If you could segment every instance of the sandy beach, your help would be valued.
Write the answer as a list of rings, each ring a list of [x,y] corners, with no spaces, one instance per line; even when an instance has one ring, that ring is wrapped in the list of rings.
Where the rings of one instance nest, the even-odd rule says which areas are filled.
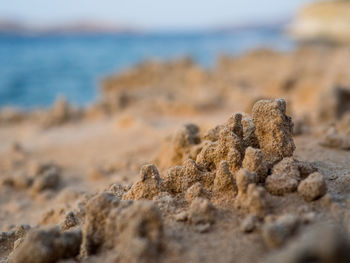
[[[290,52],[280,52],[264,49],[255,50],[235,57],[222,57],[212,69],[205,69],[187,58],[165,62],[145,62],[121,73],[105,78],[101,86],[99,99],[89,107],[77,109],[61,98],[50,109],[25,112],[9,109],[0,110],[0,225],[0,262],[268,262],[349,262],[349,236],[350,144],[349,138],[350,106],[350,48],[318,47],[300,47]]]

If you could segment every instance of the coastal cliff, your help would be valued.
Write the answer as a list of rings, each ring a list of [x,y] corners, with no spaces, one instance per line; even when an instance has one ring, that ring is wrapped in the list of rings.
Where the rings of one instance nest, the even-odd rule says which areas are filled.
[[[334,43],[350,43],[350,0],[337,0],[335,1],[319,1],[308,5],[301,9],[291,27],[291,34],[300,41],[314,41],[321,40]]]

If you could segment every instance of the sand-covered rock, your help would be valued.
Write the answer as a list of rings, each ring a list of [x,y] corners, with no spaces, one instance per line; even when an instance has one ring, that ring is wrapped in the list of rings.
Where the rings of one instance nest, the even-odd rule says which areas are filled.
[[[248,147],[245,151],[244,161],[243,159],[242,167],[252,172],[257,174],[259,182],[264,183],[267,175],[268,170],[265,162],[264,161],[263,154],[261,150],[250,147]]]
[[[73,211],[70,211],[65,214],[63,222],[60,225],[61,229],[64,231],[72,228],[76,226],[80,223],[80,221],[78,217]]]
[[[213,193],[217,195],[224,194],[234,195],[237,191],[237,187],[236,182],[234,177],[231,173],[229,169],[229,165],[227,161],[222,161],[219,166],[216,172],[216,173],[213,186]]]
[[[182,166],[176,166],[169,169],[163,179],[163,185],[165,190],[171,193],[181,193],[185,191],[194,184],[198,182],[206,189],[210,189],[212,187],[215,177],[215,173],[211,172],[204,171],[199,168],[195,161],[189,159],[184,162]]]
[[[46,190],[54,190],[59,188],[61,180],[61,175],[62,171],[61,167],[51,163],[45,163],[41,164],[33,163],[35,164],[24,170],[19,171],[11,176],[4,177],[0,182],[3,185],[9,186],[19,190],[29,190],[36,194],[42,192]]]
[[[273,167],[271,175],[267,177],[266,182],[266,187],[269,192],[274,195],[283,195],[289,193],[295,192],[297,189],[300,181],[311,173],[316,171],[315,167],[311,164],[307,162],[302,162],[290,157],[289,157],[282,160]]]
[[[116,260],[119,262],[154,262],[159,259],[164,248],[164,231],[163,222],[158,208],[152,203],[148,201],[138,201],[124,207],[122,206],[112,211],[105,225],[99,227],[105,227],[105,245],[107,249],[113,249],[116,253]]]
[[[307,201],[312,201],[317,199],[321,197],[326,194],[327,190],[327,186],[324,178],[322,174],[321,174],[317,172],[311,174],[305,179],[301,182],[298,188],[298,193]]]
[[[87,208],[85,221],[83,229],[83,240],[81,250],[81,257],[86,257],[108,251],[114,251],[115,257],[122,262],[152,262],[158,256],[162,249],[163,225],[159,211],[153,203],[149,201],[122,201],[110,193],[102,193],[92,198],[87,204]]]
[[[10,256],[10,262],[16,263],[29,262],[42,263],[57,262],[61,259],[75,258],[79,253],[81,241],[81,232],[79,229],[65,232],[60,232],[59,228],[53,227],[54,228],[42,229],[34,229],[29,232],[21,243],[16,248]]]
[[[215,209],[213,205],[206,199],[200,198],[196,198],[191,204],[189,208],[189,215],[188,215],[190,222],[196,225],[201,224],[211,224],[215,222]]]
[[[350,261],[350,256],[349,252],[350,244],[348,238],[344,232],[336,226],[327,224],[318,224],[309,228],[308,228],[299,236],[295,239],[283,249],[274,253],[266,258],[265,262],[274,263],[281,262],[292,263],[313,261],[318,262],[337,262],[344,263]]]
[[[106,238],[105,227],[106,222],[109,215],[113,207],[117,207],[121,201],[112,194],[108,193],[102,193],[90,199],[86,205],[86,212],[85,223],[83,229],[82,249],[81,254],[86,256],[98,253],[104,243]]]
[[[263,216],[265,213],[268,205],[266,198],[266,193],[265,189],[256,185],[258,181],[258,177],[255,173],[251,173],[243,168],[237,172],[236,177],[237,186],[238,190],[238,194],[235,200],[235,206],[238,208],[243,209],[249,212],[258,216]]]
[[[17,109],[9,107],[5,107],[0,110],[0,124],[8,124],[15,123],[23,121],[26,117],[25,113]]]
[[[275,248],[280,246],[284,244],[292,235],[294,235],[299,225],[299,218],[293,215],[288,214],[280,217],[274,222],[269,223],[264,226],[263,229],[263,237],[265,242],[267,246],[271,248]]]
[[[0,233],[0,258],[2,259],[10,254],[14,248],[18,246],[19,243],[23,241],[23,239],[31,228],[29,225],[21,225],[15,227],[9,231]]]
[[[163,167],[169,168],[171,166],[177,165],[181,165],[184,161],[190,158],[195,160],[199,150],[201,140],[200,135],[200,131],[199,127],[195,124],[190,123],[185,125],[174,133],[171,137],[166,139],[158,153],[156,159],[156,163]]]
[[[199,182],[197,182],[187,189],[185,195],[185,200],[190,204],[197,198],[207,198],[208,196],[208,192],[203,188]]]
[[[219,165],[221,161],[225,160],[229,163],[230,167],[230,171],[233,173],[239,169],[241,165],[244,152],[243,137],[243,130],[241,122],[242,116],[240,113],[235,113],[219,131],[218,137],[216,141],[207,141],[204,145],[201,151],[197,156],[196,163],[201,167],[210,171],[216,169]]]
[[[292,137],[293,123],[290,117],[286,115],[286,102],[282,99],[275,100],[263,100],[259,101],[254,105],[252,113],[253,120],[256,128],[255,132],[259,141],[259,145],[264,155],[264,160],[269,164],[273,164],[281,160],[285,157],[289,157],[293,155],[295,148],[294,142]]]
[[[77,109],[73,108],[69,103],[64,97],[58,97],[53,106],[51,110],[45,115],[43,117],[41,121],[43,126],[47,128],[49,128],[55,126],[64,124],[68,122],[76,121],[81,118],[81,112]]]
[[[159,173],[157,168],[153,165],[149,164],[142,167],[140,171],[140,177],[139,181],[134,184],[128,192],[123,195],[123,199],[126,200],[134,200],[147,199],[151,199],[162,191],[162,185]]]
[[[46,170],[35,177],[33,181],[32,190],[36,192],[40,192],[47,189],[53,189],[57,188],[60,182],[60,173],[57,169],[53,168]]]

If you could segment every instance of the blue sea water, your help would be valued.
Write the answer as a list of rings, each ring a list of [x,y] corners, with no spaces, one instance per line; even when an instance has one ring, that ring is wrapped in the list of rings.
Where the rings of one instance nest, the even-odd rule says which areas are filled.
[[[204,67],[211,67],[218,55],[226,54],[233,55],[259,47],[268,47],[283,50],[291,49],[294,45],[290,40],[278,31],[260,30],[250,30],[227,33],[162,33],[131,35],[87,35],[83,36],[63,35],[29,36],[0,35],[0,106],[13,106],[23,108],[46,107],[52,104],[58,95],[63,95],[73,104],[85,106],[94,101],[98,95],[99,80],[106,75],[123,70],[147,59],[169,59],[186,56],[190,56]]]

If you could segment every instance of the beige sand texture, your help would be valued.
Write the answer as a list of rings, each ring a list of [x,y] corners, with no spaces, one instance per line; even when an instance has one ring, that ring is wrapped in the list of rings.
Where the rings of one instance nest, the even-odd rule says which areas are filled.
[[[0,262],[39,262],[201,262],[350,262],[350,198],[350,142],[350,48],[301,47],[288,53],[265,50],[255,50],[237,57],[222,57],[212,70],[204,70],[189,59],[166,62],[147,62],[117,75],[106,78],[101,85],[101,99],[86,109],[77,109],[61,98],[48,110],[37,110],[25,113],[11,109],[0,109],[0,231]]]

